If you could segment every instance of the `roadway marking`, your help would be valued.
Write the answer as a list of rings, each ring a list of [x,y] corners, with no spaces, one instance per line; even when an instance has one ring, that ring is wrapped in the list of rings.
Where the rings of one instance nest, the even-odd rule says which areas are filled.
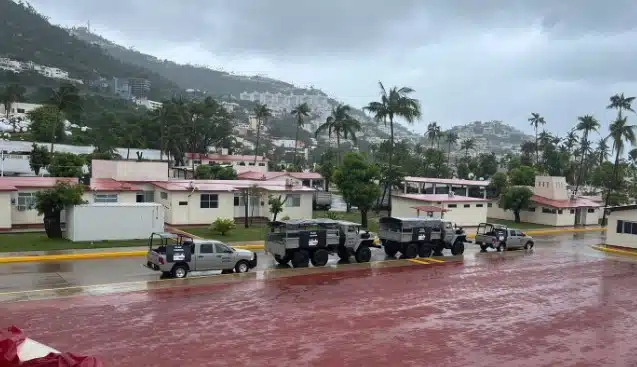
[[[429,261],[437,263],[444,263],[445,261],[433,258],[426,258],[426,261]]]

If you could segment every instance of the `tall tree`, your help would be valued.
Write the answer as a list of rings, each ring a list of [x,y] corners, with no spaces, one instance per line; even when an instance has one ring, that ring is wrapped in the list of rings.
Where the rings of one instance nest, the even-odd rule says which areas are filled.
[[[590,147],[590,143],[588,139],[589,133],[594,131],[598,131],[600,124],[592,115],[588,115],[578,117],[578,123],[575,129],[582,132],[581,145],[580,143],[581,148],[580,167],[579,167],[576,185],[575,192],[577,192],[583,176],[584,168],[584,164],[586,156],[586,149]]]
[[[408,87],[392,87],[388,92],[380,81],[379,83],[381,94],[380,101],[372,101],[363,109],[372,114],[377,122],[383,122],[386,126],[389,121],[390,132],[389,169],[391,172],[393,168],[394,128],[394,118],[402,118],[410,124],[421,117],[421,108],[419,100],[409,96],[415,91]],[[389,194],[388,211],[391,217],[391,194]],[[391,193],[391,187],[388,188]]]
[[[303,102],[305,103],[300,104],[293,109],[291,113],[296,119],[296,132],[295,137],[294,160],[294,165],[298,165],[297,157],[297,153],[299,134],[300,129],[304,126],[304,118],[309,116],[310,112],[310,109],[307,103]]]
[[[610,132],[609,137],[612,141],[612,148],[615,153],[615,160],[613,170],[613,185],[608,188],[606,195],[605,206],[609,206],[609,199],[612,193],[611,188],[617,190],[619,181],[618,172],[619,172],[618,167],[620,163],[620,156],[623,152],[627,141],[633,147],[636,143],[636,135],[635,130],[637,126],[633,125],[628,125],[627,118],[619,113],[617,118],[609,127]],[[605,223],[606,215],[606,211],[604,212],[602,223]],[[623,107],[627,110],[631,110],[632,109]]]
[[[5,118],[9,119],[10,114],[13,104],[23,100],[25,92],[26,92],[25,88],[18,84],[10,84],[3,89],[0,93],[0,100],[4,106],[5,112]]]
[[[599,140],[597,144],[597,147],[595,151],[598,160],[598,164],[601,165],[606,161],[608,160],[609,152],[609,147],[607,141],[607,137]]]
[[[475,144],[476,142],[474,138],[467,138],[462,141],[460,145],[460,149],[465,151],[465,157],[468,157],[469,155],[469,150],[471,150],[475,149]]]
[[[338,168],[334,174],[334,178],[335,184],[339,187],[344,199],[347,203],[357,207],[361,214],[361,226],[368,229],[367,213],[371,210],[375,200],[380,196],[380,189],[376,182],[380,177],[380,173],[377,167],[369,162],[365,157],[358,153],[346,153],[343,160],[343,164]]]
[[[538,113],[531,113],[531,116],[527,119],[534,128],[535,132],[535,146],[536,164],[539,164],[539,156],[538,135],[538,129],[540,125],[545,125],[546,123],[544,118]]]
[[[330,138],[333,132],[337,139],[337,143],[338,163],[342,162],[342,154],[340,145],[341,141],[341,137],[345,139],[349,139],[356,143],[356,134],[361,128],[360,122],[350,115],[351,107],[345,104],[340,104],[332,109],[331,115],[327,117],[325,123],[319,126],[315,134],[317,136],[326,131]]]
[[[254,163],[256,164],[257,158],[259,154],[259,150],[260,136],[261,127],[265,125],[268,119],[272,117],[272,111],[268,108],[266,104],[257,103],[255,107],[254,112],[256,116],[257,122],[257,131],[255,149]]]
[[[454,132],[449,131],[446,135],[446,143],[448,144],[447,159],[447,165],[450,165],[450,156],[452,145],[456,144],[459,138],[458,135]]]
[[[614,109],[618,111],[618,117],[622,117],[624,111],[629,111],[634,113],[635,112],[631,106],[636,97],[625,97],[623,92],[619,94],[616,94],[610,97],[609,103],[606,108],[609,109]]]
[[[431,147],[433,148],[435,142],[440,140],[441,135],[441,129],[437,122],[430,122],[428,125],[426,134],[431,143]]]
[[[68,83],[60,85],[58,89],[51,92],[50,103],[57,108],[58,113],[57,116],[57,123],[64,127],[64,120],[78,120],[81,112],[82,111],[81,98],[79,94],[79,89],[74,84]],[[50,150],[52,154],[54,150],[54,142],[58,139],[63,138],[55,136],[57,130],[54,128],[51,133],[53,137],[51,140]]]

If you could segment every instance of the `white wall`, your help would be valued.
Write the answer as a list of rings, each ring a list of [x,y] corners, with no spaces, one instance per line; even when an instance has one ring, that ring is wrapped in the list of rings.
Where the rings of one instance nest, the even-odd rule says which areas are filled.
[[[533,212],[527,209],[521,210],[520,215],[521,222],[539,224],[558,227],[563,226],[574,226],[576,209],[569,209],[557,210],[555,214],[542,212],[543,207],[537,206]],[[509,210],[504,210],[498,207],[497,203],[494,203],[488,210],[487,214],[489,218],[508,220],[514,221],[515,217],[513,212]],[[585,223],[580,223],[584,225],[597,225],[601,209],[599,208],[592,208],[593,212],[589,213],[587,208],[582,208],[586,213]]]
[[[458,202],[437,204],[434,202],[427,202],[405,198],[397,196],[392,196],[392,215],[399,217],[416,217],[418,211],[412,207],[419,206],[434,206],[449,210],[443,214],[443,218],[453,221],[460,226],[477,226],[481,223],[486,222],[487,216],[487,202]],[[420,216],[425,218],[427,213],[421,211]],[[438,217],[437,213],[435,216]]]
[[[119,181],[164,181],[168,180],[168,162],[137,161],[113,160],[92,160],[92,178],[110,178]]]
[[[535,176],[535,185],[533,191],[535,195],[541,196],[549,199],[556,200],[565,200],[569,199],[567,189],[567,185],[565,177],[549,176]]]
[[[611,212],[608,216],[608,224],[606,234],[606,244],[608,245],[631,248],[637,248],[637,235],[633,234],[617,233],[617,221],[620,220],[633,222],[637,223],[637,210],[625,210],[621,211],[617,211]]]
[[[11,228],[12,224],[12,216],[11,196],[12,192],[0,192],[0,229],[7,229]]]

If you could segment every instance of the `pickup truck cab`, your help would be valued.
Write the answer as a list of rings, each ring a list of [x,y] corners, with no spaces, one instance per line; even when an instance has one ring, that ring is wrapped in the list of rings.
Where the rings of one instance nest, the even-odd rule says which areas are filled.
[[[475,243],[480,246],[482,252],[486,252],[488,248],[493,248],[499,251],[505,251],[508,249],[532,249],[534,246],[534,241],[532,237],[526,234],[519,229],[511,228],[502,225],[487,223],[481,223],[477,230],[475,238]]]
[[[185,278],[190,271],[205,271],[220,270],[224,273],[234,272],[241,273],[248,271],[257,266],[257,254],[251,251],[233,248],[219,241],[204,239],[185,239],[178,235],[162,233],[152,233],[145,266],[156,271],[161,271],[163,275],[178,278]],[[153,238],[159,238],[158,246],[153,247]]]

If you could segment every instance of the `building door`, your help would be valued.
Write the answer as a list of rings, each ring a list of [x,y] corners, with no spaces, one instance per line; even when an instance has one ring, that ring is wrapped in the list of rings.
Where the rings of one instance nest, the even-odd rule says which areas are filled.
[[[582,210],[581,208],[577,208],[576,210],[575,208],[575,216],[574,225],[577,226],[581,225],[581,214]]]

